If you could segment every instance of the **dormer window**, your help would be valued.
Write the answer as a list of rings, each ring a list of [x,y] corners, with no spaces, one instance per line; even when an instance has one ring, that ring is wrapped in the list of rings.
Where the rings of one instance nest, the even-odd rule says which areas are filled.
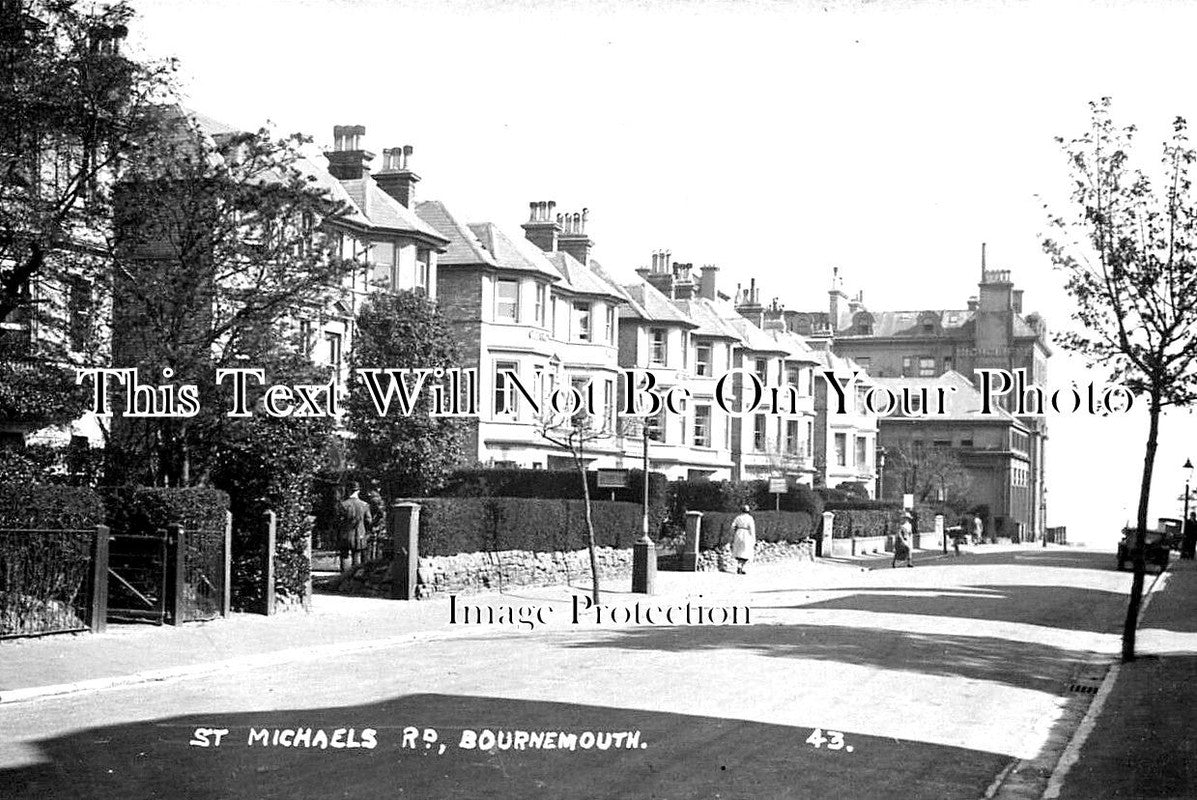
[[[514,323],[518,322],[519,292],[519,283],[515,280],[497,280],[496,285],[496,297],[495,316],[497,321]]]

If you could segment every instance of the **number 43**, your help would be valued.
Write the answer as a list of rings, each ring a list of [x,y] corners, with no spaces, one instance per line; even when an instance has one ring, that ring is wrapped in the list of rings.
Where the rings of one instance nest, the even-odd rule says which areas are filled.
[[[820,728],[816,728],[805,742],[812,745],[816,748],[819,748],[826,743],[827,749],[834,750],[839,750],[844,748],[844,741],[842,732],[826,730],[827,737],[823,736],[824,731]]]

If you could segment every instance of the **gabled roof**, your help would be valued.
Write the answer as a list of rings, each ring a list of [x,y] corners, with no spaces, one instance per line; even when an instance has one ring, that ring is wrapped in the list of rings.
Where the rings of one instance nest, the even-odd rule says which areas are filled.
[[[725,320],[716,309],[710,300],[700,297],[696,297],[686,300],[671,300],[670,302],[692,321],[698,325],[698,329],[691,331],[692,335],[727,339],[740,342],[742,337],[739,331]]]
[[[440,242],[448,243],[449,239],[418,217],[414,211],[404,206],[380,188],[368,174],[364,178],[340,181],[357,207],[370,222],[371,227],[404,233],[424,235]]]
[[[786,360],[817,364],[823,363],[819,356],[802,337],[785,330],[770,329],[763,332],[778,343],[782,347],[786,348]]]
[[[831,350],[820,347],[811,349],[811,354],[822,368],[831,370],[838,375],[849,375],[855,372],[860,374],[858,381],[862,384],[874,384],[874,380],[868,373],[866,369],[851,358],[840,355]]]
[[[622,288],[627,298],[623,307],[629,312],[628,316],[651,322],[663,322],[686,325],[697,329],[700,324],[690,319],[662,293],[646,281],[642,280],[638,283],[626,284]]]
[[[471,229],[452,215],[440,201],[423,201],[416,204],[415,209],[417,216],[448,239],[449,243],[445,252],[437,257],[438,266],[454,266],[475,265],[498,266],[497,262]]]
[[[469,223],[468,228],[475,236],[480,244],[491,256],[498,267],[505,270],[537,274],[558,281],[562,278],[560,274],[539,249],[521,237],[512,238],[492,223]]]
[[[937,387],[949,387],[944,394],[945,413],[914,417],[905,417],[895,414],[893,418],[926,419],[940,421],[996,421],[1017,423],[1016,417],[994,403],[989,414],[981,414],[983,398],[981,394],[967,378],[954,370],[950,370],[937,377],[931,378],[905,377],[875,377],[872,381],[880,387],[888,388],[899,396],[904,388],[914,392],[927,387],[933,393]]]
[[[625,299],[623,293],[615,286],[567,253],[560,251],[555,251],[543,254],[565,280],[567,286],[561,287],[580,294],[596,295],[615,298],[621,300]]]

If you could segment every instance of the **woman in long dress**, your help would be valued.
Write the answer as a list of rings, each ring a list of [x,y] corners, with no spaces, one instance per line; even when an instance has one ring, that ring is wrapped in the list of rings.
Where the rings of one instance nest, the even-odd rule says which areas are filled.
[[[732,523],[733,534],[732,549],[732,555],[737,559],[738,565],[737,574],[746,574],[746,566],[754,557],[756,538],[754,520],[750,513],[750,507],[745,504],[741,513],[735,517]]]

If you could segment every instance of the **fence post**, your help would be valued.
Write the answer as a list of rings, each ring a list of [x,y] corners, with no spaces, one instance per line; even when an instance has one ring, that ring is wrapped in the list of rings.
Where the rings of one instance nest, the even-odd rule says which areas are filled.
[[[224,574],[223,583],[222,616],[227,618],[231,609],[231,592],[232,558],[231,552],[233,519],[231,511],[226,511],[226,522],[224,538]]]
[[[396,502],[390,507],[387,519],[388,534],[393,542],[393,555],[389,570],[389,577],[391,584],[391,599],[416,600],[417,575],[419,548],[418,541],[420,504],[408,502]]]
[[[942,551],[945,555],[947,552],[947,537],[944,516],[941,514],[937,514],[934,520],[936,537],[942,541]]]
[[[90,629],[92,633],[103,633],[106,629],[108,588],[109,546],[109,527],[102,525],[97,525],[92,548],[92,585]]]
[[[177,626],[183,624],[185,575],[184,530],[179,524],[168,524],[167,531],[166,610],[170,617],[170,624]]]
[[[304,592],[302,599],[302,606],[305,611],[310,611],[313,591],[312,573],[311,569],[312,561],[312,524],[314,521],[314,517],[308,517],[309,522],[305,524],[305,534],[304,557],[307,568],[307,576],[305,581]]]
[[[680,558],[680,570],[686,572],[696,571],[701,538],[701,529],[703,513],[699,511],[687,511],[685,519],[685,543]]]
[[[834,522],[835,516],[834,512],[827,511],[822,513],[822,526],[821,533],[816,542],[817,551],[815,556],[822,557],[825,555],[836,556],[834,541]],[[831,552],[827,553],[828,546]]]
[[[264,615],[273,615],[275,611],[275,571],[276,531],[277,520],[275,512],[267,510],[264,515],[266,530],[264,558],[264,594],[265,604]]]

